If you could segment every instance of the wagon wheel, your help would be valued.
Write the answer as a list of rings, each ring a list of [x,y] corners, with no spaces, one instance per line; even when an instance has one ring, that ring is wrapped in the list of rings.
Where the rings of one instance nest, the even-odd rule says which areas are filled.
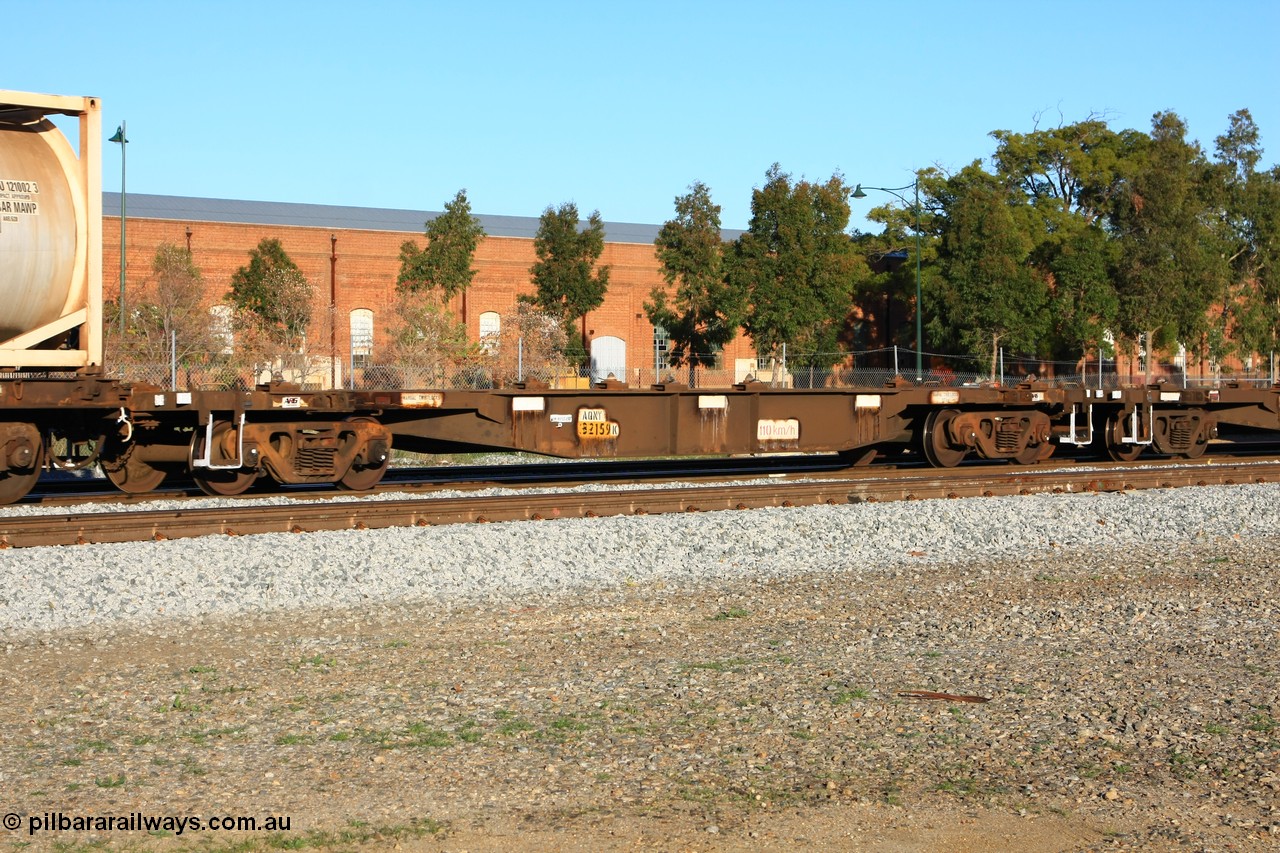
[[[373,489],[381,480],[389,466],[390,456],[389,451],[380,462],[365,464],[353,463],[343,476],[339,480],[337,485],[340,489],[355,491],[367,491]],[[350,418],[348,422],[364,422],[377,423],[372,418]]]
[[[385,461],[379,465],[361,466],[353,464],[337,483],[339,488],[352,491],[367,491],[373,489],[381,480],[387,468],[387,462]]]
[[[968,452],[966,448],[956,448],[951,445],[946,436],[946,425],[960,413],[955,410],[940,410],[932,413],[926,418],[922,436],[922,449],[926,458],[933,467],[950,468],[959,464]]]
[[[232,470],[215,470],[199,469],[191,471],[191,476],[201,490],[206,494],[217,497],[229,497],[243,494],[255,483],[259,475],[257,470],[240,468]]]
[[[27,495],[35,485],[39,479],[44,459],[44,448],[39,433],[34,426],[26,424],[11,425],[21,434],[14,435],[13,430],[9,430],[10,441],[0,446],[0,452],[10,454],[8,471],[0,474],[0,505],[14,503]]]
[[[1042,458],[1041,454],[1044,448],[1042,444],[1029,444],[1024,449],[1012,457],[1015,462],[1022,465],[1032,465],[1038,463]]]
[[[1120,440],[1123,436],[1123,418],[1118,415],[1113,415],[1108,418],[1106,429],[1106,442],[1107,454],[1112,460],[1120,462],[1132,462],[1140,455],[1143,449],[1143,445],[1137,444],[1125,444]]]
[[[191,465],[189,471],[190,475],[200,489],[206,494],[218,497],[228,497],[242,494],[254,485],[259,476],[260,471],[250,468],[220,469],[198,468]],[[191,462],[204,454],[204,440],[203,435],[198,429],[192,440],[190,455]],[[234,429],[231,423],[223,421],[214,425],[212,441],[216,445],[222,441],[224,435]]]
[[[101,464],[104,474],[121,491],[132,494],[148,493],[155,490],[161,485],[168,473],[164,468],[157,467],[140,457],[137,444],[131,444],[123,453],[112,458],[102,458]]]

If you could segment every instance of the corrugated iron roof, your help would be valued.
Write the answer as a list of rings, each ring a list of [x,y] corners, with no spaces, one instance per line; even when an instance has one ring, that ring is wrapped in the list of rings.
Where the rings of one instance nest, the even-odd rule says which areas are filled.
[[[129,193],[126,199],[126,214],[128,218],[291,226],[330,229],[402,232],[422,235],[427,222],[441,212],[240,200],[184,197]],[[531,239],[536,236],[540,220],[536,217],[501,216],[476,214],[487,235]],[[653,243],[660,229],[657,225],[605,222],[606,241],[622,243]],[[120,193],[103,192],[103,215],[113,216],[120,206]]]

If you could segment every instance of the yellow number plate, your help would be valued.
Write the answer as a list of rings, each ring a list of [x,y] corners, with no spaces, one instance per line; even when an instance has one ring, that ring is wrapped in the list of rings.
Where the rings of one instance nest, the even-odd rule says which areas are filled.
[[[613,439],[619,437],[620,429],[618,422],[608,420],[607,414],[604,409],[579,409],[577,420],[577,434],[580,439]]]

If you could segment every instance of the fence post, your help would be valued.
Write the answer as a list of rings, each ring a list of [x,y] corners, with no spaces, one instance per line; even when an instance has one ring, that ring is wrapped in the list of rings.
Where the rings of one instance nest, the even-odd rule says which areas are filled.
[[[517,380],[522,383],[524,379],[523,339],[522,335],[518,339],[518,369]]]
[[[177,391],[177,370],[176,347],[176,330],[171,330],[170,339],[170,366],[171,390]]]

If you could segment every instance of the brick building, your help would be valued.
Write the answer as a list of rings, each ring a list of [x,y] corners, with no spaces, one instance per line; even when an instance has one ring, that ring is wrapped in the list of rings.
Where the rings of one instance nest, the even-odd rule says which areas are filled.
[[[211,306],[229,290],[231,277],[263,238],[277,238],[316,290],[315,317],[335,306],[334,354],[343,364],[354,350],[376,360],[391,320],[401,243],[412,238],[423,247],[425,223],[435,212],[130,194],[126,197],[127,293],[147,281],[157,247],[165,242],[189,248],[208,285]],[[610,283],[602,306],[586,316],[583,329],[597,378],[611,373],[636,385],[654,381],[655,354],[660,362],[663,343],[642,309],[652,288],[663,284],[654,244],[658,226],[606,222],[606,245],[599,263],[611,266]],[[471,341],[497,331],[515,307],[517,295],[534,293],[529,271],[536,260],[534,240],[540,221],[535,217],[477,216],[487,234],[478,247],[474,264],[477,274],[465,297],[457,297],[450,308],[465,323]],[[112,300],[119,288],[120,195],[104,192],[104,292]],[[723,366],[736,382],[755,368],[754,351],[741,335],[723,352]]]

